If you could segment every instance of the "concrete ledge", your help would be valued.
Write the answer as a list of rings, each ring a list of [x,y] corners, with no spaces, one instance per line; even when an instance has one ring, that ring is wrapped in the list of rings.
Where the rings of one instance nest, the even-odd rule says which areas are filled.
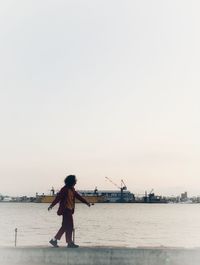
[[[131,248],[97,247],[88,248],[68,249],[63,247],[59,248],[43,247],[22,247],[18,248],[0,248],[0,265],[47,265],[53,265],[200,265],[200,249],[155,248]]]

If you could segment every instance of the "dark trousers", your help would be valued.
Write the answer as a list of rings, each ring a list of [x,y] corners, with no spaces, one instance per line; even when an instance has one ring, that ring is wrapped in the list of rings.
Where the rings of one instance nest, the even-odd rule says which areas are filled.
[[[66,238],[66,242],[69,243],[73,242],[72,241],[72,233],[74,225],[73,224],[73,220],[72,211],[68,209],[65,209],[64,213],[63,214],[62,225],[55,237],[58,240],[60,240],[63,234],[65,233]]]

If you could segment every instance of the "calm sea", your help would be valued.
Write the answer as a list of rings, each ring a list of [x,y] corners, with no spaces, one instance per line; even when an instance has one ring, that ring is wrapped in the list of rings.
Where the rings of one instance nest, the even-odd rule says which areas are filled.
[[[200,247],[200,205],[196,204],[96,204],[89,208],[82,204],[77,204],[74,216],[75,226],[75,239],[76,243],[85,246],[116,246],[137,247],[146,246],[150,247],[154,246],[187,247]],[[22,203],[0,203],[0,246],[14,246],[14,229],[18,228],[18,246],[48,245],[49,239],[53,236],[60,226],[61,218],[56,215],[56,207],[50,212],[47,211],[48,204]],[[63,236],[60,245],[65,245],[65,240]]]

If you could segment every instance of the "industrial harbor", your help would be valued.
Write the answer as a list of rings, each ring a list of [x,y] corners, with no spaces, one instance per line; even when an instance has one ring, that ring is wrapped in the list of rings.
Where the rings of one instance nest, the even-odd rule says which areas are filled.
[[[117,188],[114,190],[100,190],[96,187],[92,190],[77,190],[79,194],[85,198],[89,202],[92,204],[99,203],[152,203],[150,204],[157,203],[196,203],[200,203],[200,196],[195,196],[189,197],[186,191],[177,196],[168,196],[156,195],[153,189],[150,192],[146,191],[142,194],[137,194],[132,192],[128,190],[123,180],[121,180],[120,186],[113,182],[110,178],[106,177],[107,180],[113,184]],[[56,196],[58,192],[52,187],[48,194],[41,193],[43,194],[36,193],[36,195],[31,197],[25,196],[13,197],[6,195],[0,194],[0,202],[20,202],[29,203],[27,202],[34,203],[52,203]],[[76,203],[80,203],[79,202],[76,198]]]

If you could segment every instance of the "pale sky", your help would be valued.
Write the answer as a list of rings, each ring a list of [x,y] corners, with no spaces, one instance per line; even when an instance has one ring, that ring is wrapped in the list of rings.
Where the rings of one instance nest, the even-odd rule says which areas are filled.
[[[156,194],[173,195],[187,190],[191,194],[200,194],[200,103],[200,15],[200,0],[41,0],[1,0],[0,5],[0,160],[0,193],[12,195],[33,195],[37,192],[47,194],[53,185],[57,190],[62,186],[64,177],[69,174],[76,174],[78,179],[77,189],[92,189],[96,186],[100,189],[116,189],[111,183],[104,180],[106,175],[118,184],[122,178],[130,191],[137,193],[154,188]]]

